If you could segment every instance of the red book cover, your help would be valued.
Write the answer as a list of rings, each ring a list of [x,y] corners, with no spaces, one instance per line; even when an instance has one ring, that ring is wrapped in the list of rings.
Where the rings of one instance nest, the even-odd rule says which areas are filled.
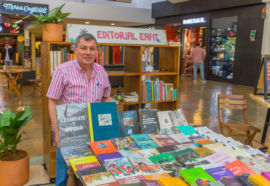
[[[99,154],[109,153],[114,152],[118,152],[117,150],[111,142],[110,140],[106,140],[102,141],[90,142],[89,144],[91,148],[95,155],[96,157]]]
[[[254,171],[240,160],[236,160],[236,161],[230,163],[224,166],[227,168],[237,176],[247,176],[251,174],[252,175],[257,173]]]
[[[91,162],[93,163],[79,164],[75,165],[75,166],[77,169],[78,170],[90,168],[98,166],[99,166],[101,165],[97,162]]]
[[[104,51],[102,49],[101,56],[101,64],[103,68],[104,66]]]
[[[143,93],[142,101],[145,102],[145,96],[144,98],[145,92],[145,82],[142,82],[143,88],[142,87],[143,91],[142,89]]]
[[[175,140],[171,138],[166,134],[149,134],[148,136],[160,147],[166,146],[179,145],[179,143],[175,141]]]
[[[164,100],[163,99],[163,82],[161,81],[160,80],[159,85],[160,91],[159,89],[160,93],[160,101]]]

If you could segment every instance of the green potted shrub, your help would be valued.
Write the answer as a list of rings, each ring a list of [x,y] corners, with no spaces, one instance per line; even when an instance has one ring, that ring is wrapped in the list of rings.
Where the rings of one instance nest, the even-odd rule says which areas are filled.
[[[50,11],[49,12],[47,15],[42,15],[44,14],[37,15],[33,14],[33,16],[37,19],[31,23],[34,25],[42,24],[42,29],[43,41],[51,41],[58,42],[63,40],[63,19],[69,16],[72,13],[62,13],[62,8],[64,7],[65,3],[58,7],[57,7]]]
[[[0,116],[0,186],[12,186],[23,185],[28,182],[29,178],[29,154],[25,151],[17,149],[17,145],[22,141],[27,139],[22,139],[22,134],[26,133],[20,131],[21,127],[25,126],[33,117],[32,113],[30,111],[30,106],[27,106],[24,110],[19,112],[15,114],[9,109],[5,110]]]

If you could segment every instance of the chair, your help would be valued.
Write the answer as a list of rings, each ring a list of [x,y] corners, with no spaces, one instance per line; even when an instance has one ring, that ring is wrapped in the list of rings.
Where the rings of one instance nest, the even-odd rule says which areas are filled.
[[[223,134],[223,129],[225,129],[229,132],[226,135],[226,137],[233,136],[243,136],[247,137],[247,140],[245,141],[245,145],[250,144],[248,145],[252,145],[252,141],[256,134],[262,130],[258,128],[248,124],[247,112],[246,97],[247,96],[241,95],[233,95],[219,94],[218,97],[218,111],[219,119],[220,133]],[[245,123],[243,124],[223,123],[222,114],[221,110],[223,109],[239,109],[244,111],[244,117]],[[240,133],[236,133],[232,134],[233,130],[243,131],[247,134]],[[253,131],[251,135],[250,132]]]
[[[20,81],[20,93],[22,93],[23,82],[22,75],[21,73],[19,77],[20,78],[16,79]],[[7,69],[22,69],[22,66],[7,66]],[[8,80],[7,79],[8,85],[8,89],[10,85]],[[15,78],[16,77],[12,77],[10,78],[14,80]]]
[[[27,80],[32,86],[33,84],[33,88],[29,94],[30,95],[35,91],[39,92],[40,95],[41,93],[41,84],[40,86],[41,80],[42,82],[41,75],[39,79],[29,79]]]

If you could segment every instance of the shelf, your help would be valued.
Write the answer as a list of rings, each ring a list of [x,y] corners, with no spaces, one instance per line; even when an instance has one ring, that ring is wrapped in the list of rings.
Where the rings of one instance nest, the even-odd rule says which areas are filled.
[[[161,103],[172,102],[176,102],[178,100],[166,100],[164,101],[159,101],[145,102],[140,102],[143,103]]]
[[[209,36],[214,38],[219,37],[230,37],[228,38],[233,37],[238,37],[236,36]]]
[[[117,106],[118,105],[136,105],[140,103],[138,102],[118,102]]]
[[[176,72],[160,71],[153,71],[155,72],[150,72],[142,73],[142,75],[178,75],[178,73]]]
[[[136,72],[131,72],[117,71],[106,71],[109,77],[110,76],[137,76],[141,74]]]
[[[211,60],[209,61],[219,62],[217,61],[222,62],[230,62],[234,63],[234,61],[224,60]]]
[[[211,52],[211,54],[221,53],[225,53],[225,51],[223,52]]]

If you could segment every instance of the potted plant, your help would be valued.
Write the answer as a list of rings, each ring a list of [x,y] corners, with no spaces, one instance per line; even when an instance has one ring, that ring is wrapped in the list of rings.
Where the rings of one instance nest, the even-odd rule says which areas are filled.
[[[34,117],[30,111],[30,106],[27,106],[24,110],[19,112],[15,114],[9,109],[4,111],[4,113],[0,115],[0,186],[16,186],[23,185],[28,182],[29,178],[29,154],[25,151],[17,149],[17,145],[22,141],[27,139],[22,139],[22,135],[26,132],[20,132],[21,127],[25,126],[29,120],[30,120]]]
[[[42,29],[43,41],[54,41],[54,42],[58,41],[62,41],[63,37],[63,19],[69,16],[72,13],[62,13],[62,8],[64,7],[65,3],[64,4],[51,10],[47,15],[42,14],[38,15],[33,14],[33,16],[37,19],[31,23],[34,25],[42,24]]]

